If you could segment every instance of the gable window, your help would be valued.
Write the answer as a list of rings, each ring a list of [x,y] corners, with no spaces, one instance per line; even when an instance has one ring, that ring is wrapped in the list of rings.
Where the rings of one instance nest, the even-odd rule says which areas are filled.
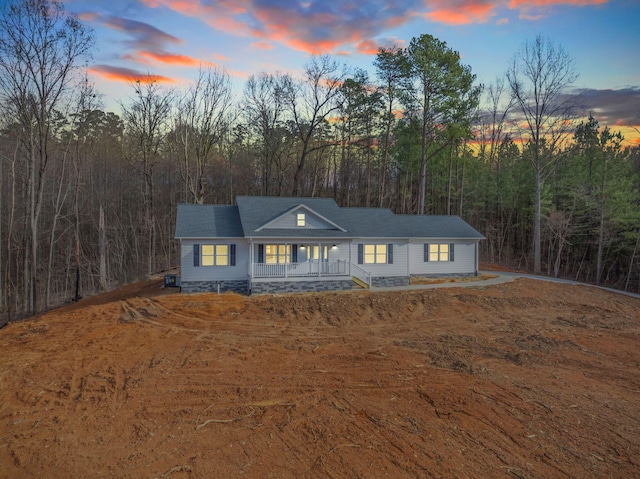
[[[425,262],[448,262],[454,260],[453,253],[454,255],[454,249],[453,244],[443,243],[432,243],[428,244],[425,244]]]
[[[306,226],[306,217],[305,213],[297,213],[296,225],[299,227],[303,227]]]
[[[235,245],[223,244],[204,244],[200,245],[194,245],[194,266],[235,266]]]

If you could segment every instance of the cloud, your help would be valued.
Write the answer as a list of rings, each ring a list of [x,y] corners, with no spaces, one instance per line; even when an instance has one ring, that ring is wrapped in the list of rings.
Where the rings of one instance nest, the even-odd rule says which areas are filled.
[[[430,11],[424,14],[425,18],[434,22],[452,25],[461,25],[475,23],[485,23],[495,15],[494,11],[497,7],[499,2],[484,0],[458,0],[454,1],[438,0],[433,0],[428,3]]]
[[[373,46],[383,44],[379,37],[387,31],[421,18],[437,24],[460,25],[488,22],[499,15],[498,25],[508,22],[507,11],[517,11],[521,19],[537,19],[547,15],[551,7],[562,6],[586,7],[605,3],[609,0],[407,0],[396,2],[385,0],[307,0],[303,1],[277,0],[140,0],[147,6],[153,8],[167,8],[186,16],[200,19],[214,29],[226,33],[256,40],[251,46],[264,49],[279,43],[295,50],[313,54],[326,53],[337,53],[346,54],[351,51],[363,54],[374,54],[378,50]]]
[[[356,45],[356,51],[361,54],[372,55],[376,54],[379,50],[380,46],[373,40],[363,40]]]
[[[140,50],[155,51],[162,50],[167,43],[176,44],[184,44],[183,40],[162,31],[148,24],[120,17],[111,16],[102,18],[98,20],[106,26],[115,30],[121,31],[128,35],[132,39],[125,42],[134,49]]]
[[[91,12],[82,14],[86,18],[98,22],[111,29],[124,33],[129,39],[124,41],[127,53],[122,54],[119,58],[148,65],[159,63],[174,66],[196,67],[201,66],[217,66],[213,63],[208,62],[186,55],[169,51],[166,45],[182,45],[186,42],[181,39],[146,23],[117,16],[102,16],[96,13]],[[158,77],[158,81],[166,81],[166,77]],[[136,73],[136,78],[140,75]]]
[[[610,0],[509,0],[508,7],[510,9],[519,11],[519,18],[524,20],[535,21],[539,20],[548,16],[550,8],[558,6],[586,7],[605,4]]]
[[[213,28],[226,33],[256,39],[260,42],[280,43],[296,50],[314,54],[344,51],[348,48],[375,53],[370,42],[383,43],[376,38],[385,31],[400,26],[417,17],[423,0],[408,0],[401,2],[389,2],[385,0],[332,0],[297,2],[289,0],[217,0],[212,1],[196,0],[189,2],[182,0],[141,0],[148,6],[169,8],[184,15],[199,18]]]
[[[187,66],[196,66],[203,65],[204,62],[198,59],[186,55],[174,54],[163,52],[150,52],[142,51],[138,53],[139,57],[170,65]],[[209,66],[215,66],[213,63],[205,63]]]
[[[594,89],[582,89],[575,91],[579,95],[587,111],[603,126],[607,126],[611,127],[637,125],[640,121],[640,87],[635,86],[622,89],[606,89],[602,90]]]
[[[151,82],[168,83],[174,83],[176,80],[160,75],[145,73],[129,68],[112,66],[111,65],[97,64],[99,65],[94,65],[89,68],[89,73],[105,79],[129,83],[132,82],[139,81],[143,83]]]
[[[509,4],[509,8],[534,7],[542,7],[563,5],[574,6],[588,6],[608,3],[609,0],[510,0]]]
[[[262,50],[270,50],[274,49],[274,45],[272,43],[265,41],[259,41],[251,44],[252,47]]]

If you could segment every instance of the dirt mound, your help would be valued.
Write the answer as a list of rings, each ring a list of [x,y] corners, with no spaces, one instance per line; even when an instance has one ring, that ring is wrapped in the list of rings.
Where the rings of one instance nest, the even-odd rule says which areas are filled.
[[[500,286],[390,292],[352,292],[245,297],[231,294],[180,295],[146,283],[5,327],[0,335],[0,477],[117,477],[121,478],[300,477],[398,477],[585,478],[636,477],[640,468],[640,300],[584,286],[562,285],[521,279]]]

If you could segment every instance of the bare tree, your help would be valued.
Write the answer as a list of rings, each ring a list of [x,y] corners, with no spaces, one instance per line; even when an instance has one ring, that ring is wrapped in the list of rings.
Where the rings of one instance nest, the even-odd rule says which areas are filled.
[[[497,160],[499,147],[507,135],[507,118],[513,107],[515,102],[513,96],[508,93],[504,78],[497,78],[495,84],[488,85],[484,90],[486,96],[485,109],[477,115],[479,120],[479,157],[491,165]],[[504,96],[509,96],[506,100]]]
[[[21,124],[25,146],[27,168],[30,245],[27,262],[29,266],[29,310],[35,313],[37,306],[38,238],[44,188],[50,159],[51,127],[52,118],[56,109],[61,110],[81,66],[81,60],[87,57],[94,45],[94,33],[80,22],[77,17],[65,11],[62,3],[51,0],[15,0],[5,5],[0,21],[0,97],[8,112]]]
[[[154,168],[159,159],[165,144],[174,96],[171,90],[164,91],[155,81],[144,82],[136,81],[133,85],[135,96],[129,105],[121,104],[125,126],[126,146],[123,154],[131,166],[142,175],[144,184],[142,197],[144,206],[144,236],[147,241],[147,274],[151,275],[155,270],[156,222],[154,204]]]
[[[257,149],[260,156],[262,188],[263,194],[268,195],[273,194],[273,176],[279,177],[282,170],[283,155],[287,145],[282,139],[285,132],[283,125],[284,117],[284,100],[280,86],[282,75],[262,73],[250,77],[245,86],[245,97],[242,107],[249,130],[255,137],[257,141]]]
[[[229,123],[229,113],[232,103],[231,85],[229,76],[223,69],[200,70],[198,78],[193,86],[186,91],[179,101],[177,107],[175,127],[173,133],[174,141],[172,145],[176,155],[180,159],[182,176],[189,201],[198,204],[203,204],[205,199],[205,179],[206,169],[210,162],[212,154],[224,137]]]
[[[555,153],[560,142],[565,139],[577,112],[577,97],[567,94],[567,89],[577,78],[574,62],[564,48],[539,35],[532,41],[526,41],[512,59],[506,74],[512,94],[519,108],[526,126],[526,132],[531,148],[531,161],[534,169],[535,185],[535,204],[533,241],[534,263],[534,273],[541,273],[541,194],[544,174],[549,167],[558,158]]]
[[[303,172],[308,155],[314,151],[326,145],[311,146],[317,128],[328,119],[331,114],[339,108],[338,99],[345,72],[340,70],[339,64],[328,55],[321,56],[314,56],[305,68],[303,82],[298,82],[288,75],[282,77],[281,87],[294,123],[297,134],[301,143],[301,149],[293,179],[292,197],[299,194],[301,174]]]

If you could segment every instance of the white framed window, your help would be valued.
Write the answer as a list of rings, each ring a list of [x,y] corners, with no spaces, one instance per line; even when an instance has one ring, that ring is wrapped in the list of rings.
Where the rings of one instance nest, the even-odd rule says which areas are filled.
[[[387,244],[364,244],[364,264],[387,264]]]
[[[393,243],[387,244],[358,244],[358,264],[393,264]]]
[[[296,224],[298,227],[302,227],[306,226],[306,214],[304,213],[297,213],[296,220]]]
[[[291,246],[283,244],[268,244],[264,246],[264,257],[265,263],[270,264],[289,264],[291,261]]]
[[[328,246],[324,245],[324,246],[313,245],[308,247],[308,260],[321,260],[326,261],[328,258]]]
[[[225,244],[203,244],[201,247],[201,266],[229,266],[229,245]]]
[[[430,243],[428,249],[428,261],[433,262],[446,262],[450,261],[450,244],[446,243],[438,244],[440,243]]]

